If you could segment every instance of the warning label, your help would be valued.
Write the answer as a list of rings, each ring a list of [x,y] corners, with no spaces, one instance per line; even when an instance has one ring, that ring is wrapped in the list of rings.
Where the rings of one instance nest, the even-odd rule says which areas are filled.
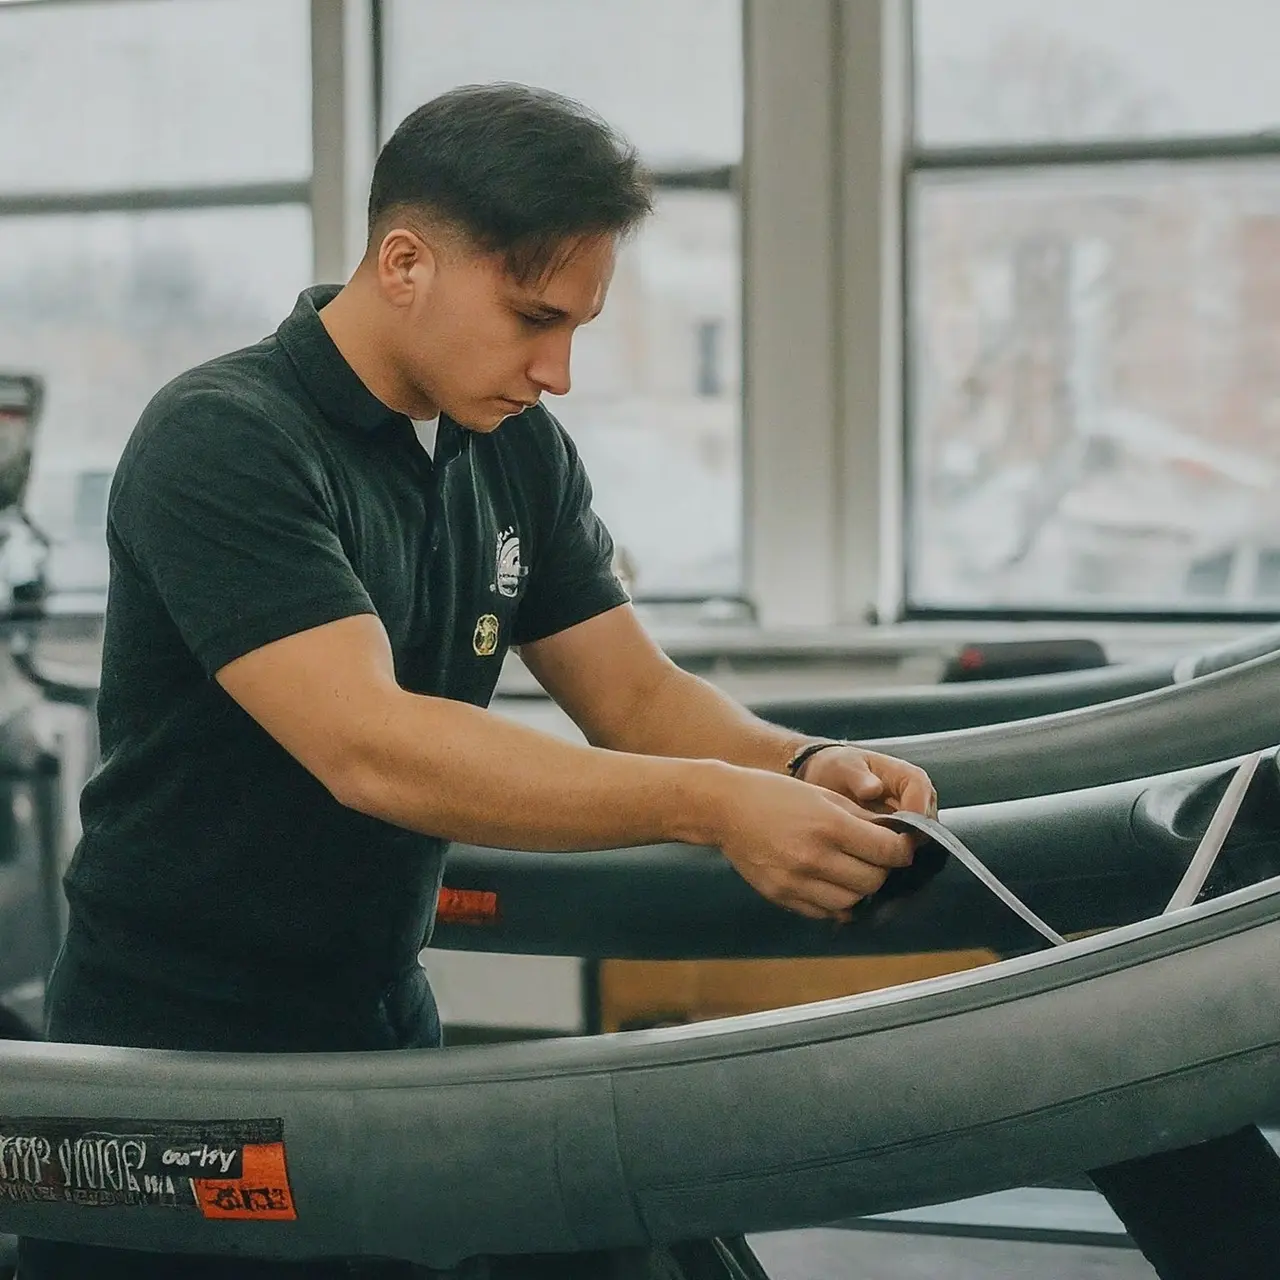
[[[198,1210],[209,1219],[293,1220],[297,1217],[287,1176],[282,1120],[276,1119],[171,1121],[0,1116],[0,1201],[71,1203],[90,1206],[152,1205]]]

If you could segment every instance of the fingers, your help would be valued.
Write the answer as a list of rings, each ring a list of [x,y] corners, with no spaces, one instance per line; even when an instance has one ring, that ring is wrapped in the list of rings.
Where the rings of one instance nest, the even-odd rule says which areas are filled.
[[[846,796],[876,812],[913,811],[935,818],[937,814],[937,794],[925,770],[906,761],[877,753],[859,752],[833,754],[825,764],[820,785],[836,794]]]
[[[866,759],[858,753],[833,753],[823,763],[824,771],[820,785],[834,793],[846,796],[865,804],[871,804],[882,799],[886,791],[885,783],[867,764]],[[806,776],[805,781],[813,780]]]
[[[849,920],[856,905],[877,890],[885,874],[876,868],[864,868],[871,873],[865,878],[865,890],[854,891],[820,875],[794,882],[789,890],[776,900],[779,905],[814,920]],[[827,874],[832,874],[833,869],[828,867]]]
[[[866,757],[868,767],[881,782],[886,792],[894,798],[896,808],[924,814],[930,817],[937,817],[937,794],[927,773],[917,766],[893,757],[869,753]]]
[[[803,871],[806,881],[828,886],[838,894],[853,894],[855,900],[871,895],[881,888],[888,874],[888,868],[868,862],[857,856],[834,850],[814,854],[806,862]],[[847,906],[854,905],[851,901],[841,904]]]
[[[895,832],[890,829],[867,820],[869,815],[853,802],[832,792],[829,797],[832,804],[840,810],[832,835],[833,842],[838,850],[845,855],[884,868],[904,867],[911,863],[916,843],[912,836]]]
[[[748,877],[755,888],[776,904],[810,918],[848,920],[855,905],[881,888],[888,874],[888,869],[847,853],[830,839],[819,836],[799,846],[793,846],[784,861],[767,868],[753,867]],[[860,821],[862,827],[875,831],[882,830]]]
[[[785,905],[813,918],[832,919],[849,917],[854,906],[869,893],[853,892],[820,879],[806,881],[795,889],[792,901]]]
[[[883,781],[869,770],[852,766],[849,770],[849,794],[861,802],[870,802],[880,799],[884,794],[886,789]]]
[[[810,904],[803,900],[798,899],[790,902],[782,902],[778,904],[789,910],[813,920],[824,921],[833,921],[841,923],[849,923],[852,918],[852,910],[830,910]]]
[[[907,808],[919,812],[936,811],[936,797],[926,773],[904,762],[871,754],[865,767],[859,754],[852,752],[836,769],[828,767],[819,786],[763,774],[751,799],[764,801],[757,811],[752,805],[733,823],[720,847],[742,876],[763,896],[779,906],[814,920],[847,921],[856,903],[880,890],[891,869],[910,866],[918,840],[914,833],[896,832],[872,819]]]

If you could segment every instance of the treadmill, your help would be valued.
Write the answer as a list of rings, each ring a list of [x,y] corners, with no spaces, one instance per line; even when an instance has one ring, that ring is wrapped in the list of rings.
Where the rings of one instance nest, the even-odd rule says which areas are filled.
[[[1163,660],[1107,665],[1099,649],[1097,661],[1086,669],[1059,670],[1048,674],[1020,674],[998,679],[988,678],[884,689],[868,689],[833,697],[776,697],[752,700],[751,709],[763,718],[812,736],[855,739],[911,736],[1026,719],[1098,704],[1185,683],[1280,650],[1280,625],[1201,652]],[[964,670],[967,653],[982,654],[976,645],[950,664],[956,674]],[[1024,665],[1032,666],[1037,642],[1020,642],[1003,647],[1033,650]],[[981,675],[982,665],[971,668]]]
[[[1058,941],[1047,938],[991,892],[956,852],[933,840],[843,927],[804,920],[763,901],[711,850],[672,845],[584,854],[544,854],[457,847],[446,879],[475,909],[438,927],[433,945],[530,953],[646,957],[824,955],[990,946],[1007,958],[981,969],[847,998],[695,1025],[576,1039],[382,1054],[228,1055],[0,1042],[0,1110],[10,1144],[0,1143],[0,1230],[130,1247],[283,1257],[383,1256],[447,1267],[473,1254],[575,1251],[680,1241],[686,1278],[766,1276],[741,1236],[846,1221],[1047,1182],[1072,1184],[1083,1171],[1209,1139],[1267,1117],[1280,1087],[1280,767],[1276,750],[1084,790],[946,811],[945,825]],[[1165,909],[1199,866],[1190,901]],[[1206,865],[1201,855],[1216,822],[1220,847]]]
[[[49,1116],[49,1110],[34,1113],[17,1109],[43,1097],[60,1098],[54,1119],[91,1123],[99,1133],[108,1120],[123,1117],[156,1121],[156,1105],[174,1103],[159,1119],[162,1133],[188,1132],[191,1122],[209,1119],[196,1103],[240,1098],[230,1115],[264,1095],[274,1116],[242,1116],[226,1122],[240,1137],[241,1167],[248,1146],[273,1146],[273,1141],[249,1143],[247,1137],[270,1137],[276,1130],[244,1127],[263,1118],[279,1123],[283,1153],[285,1120],[296,1115],[295,1078],[300,1072],[305,1090],[334,1102],[348,1117],[337,1133],[320,1129],[330,1143],[352,1141],[365,1129],[365,1091],[417,1097],[429,1114],[434,1106],[427,1098],[461,1098],[474,1067],[480,1084],[507,1082],[509,1097],[496,1114],[534,1110],[558,1091],[561,1075],[595,1082],[577,1101],[560,1100],[542,1123],[520,1131],[520,1153],[571,1133],[570,1115],[587,1114],[607,1097],[615,1120],[596,1117],[594,1135],[556,1155],[555,1171],[535,1162],[534,1169],[552,1172],[562,1184],[555,1193],[591,1197],[584,1186],[603,1171],[592,1161],[611,1160],[612,1186],[617,1189],[620,1161],[625,1151],[629,1178],[642,1132],[662,1126],[661,1111],[645,1116],[644,1105],[627,1113],[635,1128],[625,1137],[619,1128],[624,1084],[663,1077],[680,1093],[669,1068],[695,1065],[708,1036],[744,1033],[740,1051],[713,1053],[714,1062],[730,1063],[744,1057],[768,1061],[778,1052],[794,1061],[817,1045],[856,1039],[859,1048],[877,1043],[870,1035],[879,1030],[904,1030],[918,1019],[962,1027],[951,1019],[971,1010],[962,997],[958,1008],[917,1003],[918,996],[969,990],[969,984],[996,980],[1007,965],[1026,964],[1033,973],[1044,962],[1057,974],[1069,951],[1035,957],[1036,938],[950,860],[918,859],[918,867],[900,875],[860,911],[858,921],[840,936],[772,908],[744,885],[723,861],[705,851],[666,845],[652,849],[578,855],[540,855],[458,847],[450,860],[449,885],[463,900],[483,907],[442,922],[434,942],[451,948],[601,956],[670,958],[695,956],[872,954],[987,946],[1010,958],[989,970],[919,983],[885,993],[791,1011],[666,1032],[648,1032],[544,1046],[505,1046],[500,1050],[452,1050],[403,1065],[395,1079],[381,1077],[388,1064],[385,1055],[371,1055],[365,1069],[347,1077],[333,1060],[362,1055],[309,1055],[305,1063],[294,1054],[278,1061],[257,1057],[235,1063],[226,1055],[158,1055],[129,1050],[87,1050],[63,1046],[0,1046],[0,1117]],[[1263,691],[1274,688],[1275,660],[1264,655],[1213,674],[1228,677],[1132,695],[1112,708],[1092,708],[1039,718],[1027,724],[885,742],[882,748],[928,763],[933,751],[943,767],[960,753],[952,790],[973,786],[983,809],[948,811],[947,822],[1045,916],[1067,933],[1105,930],[1109,944],[1119,946],[1140,940],[1125,936],[1125,928],[1163,939],[1170,923],[1142,918],[1159,910],[1165,879],[1186,866],[1201,817],[1225,791],[1234,764],[1222,756],[1280,738],[1265,710]],[[1270,903],[1266,882],[1277,874],[1269,834],[1274,824],[1273,799],[1275,764],[1272,754],[1251,789],[1241,823],[1223,857],[1220,878],[1205,891],[1236,922],[1247,921],[1223,937],[1260,930],[1274,942],[1268,905],[1239,914],[1251,892]],[[571,1245],[564,1235],[485,1241],[482,1250],[524,1252],[540,1248],[584,1248],[601,1239],[612,1245],[618,1236],[591,1234],[580,1220],[600,1208],[578,1206],[578,1215],[569,1214]],[[850,1214],[911,1212],[913,1206],[982,1192],[985,1185],[918,1188],[905,1174],[906,1200],[885,1207],[855,1199],[830,1215],[847,1220]],[[376,1252],[393,1246],[407,1256],[430,1260],[411,1240],[406,1254],[394,1235],[383,1238],[373,1230],[374,1214],[362,1238],[344,1236],[339,1222],[331,1239],[300,1238],[303,1251]],[[707,1234],[685,1239],[689,1267],[722,1266],[750,1275],[751,1260],[731,1237],[713,1246]],[[1128,981],[1150,964],[1187,951],[1198,955],[1206,944],[1185,932],[1170,953],[1151,941],[1125,951],[1120,965],[1107,971]],[[798,1044],[776,1039],[776,1031],[833,1015],[849,1014],[847,1034],[833,1023],[817,1023],[826,1030]],[[1243,1116],[1257,1117],[1248,1098],[1238,1110],[1206,1109],[1195,1092],[1175,1104],[1195,1106],[1211,1125],[1233,1124]],[[982,987],[987,1009],[1013,1009],[1020,1025],[1030,1012],[1007,987]],[[783,1229],[819,1219],[769,1215],[761,1218],[751,1213],[752,1226],[715,1227],[725,1231]],[[1013,730],[1024,736],[1011,758],[1026,761],[1024,781],[1009,782],[1009,755],[1000,756],[1000,746]],[[482,1174],[486,1154],[472,1151],[470,1166],[466,1158],[467,1141],[450,1134],[446,1145],[462,1158],[461,1173]],[[1046,1177],[1069,1179],[1107,1152],[1076,1143],[1075,1174],[1049,1171]],[[1189,756],[1203,767],[1151,778],[1142,772]],[[900,1020],[891,1027],[867,1024],[870,1008],[883,1009],[897,1003]],[[727,1077],[730,1092],[744,1086],[726,1066],[704,1065],[697,1079]],[[496,1118],[491,1102],[472,1102],[460,1114],[478,1122]],[[469,1248],[467,1241],[450,1243],[430,1245],[431,1257],[443,1260],[449,1249]],[[1055,794],[1006,804],[1023,786]],[[1176,984],[1199,981],[1200,969],[1182,963]],[[1145,1116],[1172,1096],[1158,1090],[1147,1095]],[[129,1061],[92,1059],[87,1064],[76,1057],[83,1052],[125,1056]],[[1161,1140],[1194,1141],[1185,1131],[1163,1127]],[[113,1112],[101,1110],[99,1085],[120,1103]],[[334,1170],[332,1155],[321,1161],[320,1191]],[[1054,983],[1027,992],[1048,1001],[1060,987]],[[372,1129],[385,1136],[399,1124],[383,1116]],[[877,1170],[864,1163],[866,1152],[834,1162]],[[572,1156],[586,1162],[572,1175],[560,1167]],[[0,1230],[9,1222],[10,1208],[0,1194]],[[1062,1013],[1040,1011],[1039,1025],[1056,1023]],[[1087,968],[1066,987],[1100,976]],[[720,1171],[712,1181],[736,1181],[739,1173]],[[433,1143],[442,1137],[438,1120],[427,1127]],[[304,1130],[320,1117],[303,1107]],[[1060,751],[1070,743],[1070,759],[1054,759],[1053,746]],[[1027,1180],[1021,1174],[1002,1185],[1017,1186]],[[128,1208],[176,1207],[145,1202]],[[943,802],[956,803],[943,782]],[[695,1104],[670,1112],[679,1119]],[[143,1099],[154,1089],[157,1101],[143,1105]],[[186,1246],[208,1251],[208,1240]],[[1029,841],[1037,853],[1032,860],[1025,856]],[[777,1140],[757,1136],[749,1146]],[[422,1162],[411,1160],[411,1170],[422,1173]],[[261,1244],[236,1246],[259,1253]],[[157,1065],[155,1058],[187,1060]],[[1043,1132],[1034,1144],[1038,1149],[1049,1137]],[[615,1226],[626,1217],[615,1207]],[[1125,1141],[1137,1139],[1131,1124]],[[1022,976],[1023,987],[1039,980]],[[1155,747],[1142,746],[1155,733]],[[578,1057],[584,1046],[597,1052]],[[59,1233],[27,1226],[38,1234]],[[1004,780],[992,790],[991,777]],[[181,1247],[158,1241],[154,1247]],[[1190,1069],[1204,1075],[1204,1064]],[[1187,1063],[1170,1070],[1184,1073]],[[73,1101],[77,1110],[61,1109]],[[358,1147],[372,1157],[372,1147]]]

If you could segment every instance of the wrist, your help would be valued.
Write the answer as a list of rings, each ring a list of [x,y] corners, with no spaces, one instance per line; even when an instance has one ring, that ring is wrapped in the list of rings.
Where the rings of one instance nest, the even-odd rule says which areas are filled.
[[[670,791],[673,804],[669,818],[670,840],[695,845],[719,847],[734,807],[735,784],[744,770],[718,759],[679,761],[675,784]]]
[[[803,780],[805,769],[814,756],[828,749],[850,745],[842,740],[824,739],[804,739],[794,748],[784,766],[784,771],[792,777]]]

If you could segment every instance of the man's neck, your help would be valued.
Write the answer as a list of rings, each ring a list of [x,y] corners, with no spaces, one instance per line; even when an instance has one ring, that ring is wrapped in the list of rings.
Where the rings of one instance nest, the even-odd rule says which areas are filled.
[[[388,344],[381,339],[374,304],[364,295],[358,274],[318,313],[320,320],[340,353],[370,392],[390,408],[417,420],[431,419],[439,414],[439,407],[408,384],[386,357]]]

